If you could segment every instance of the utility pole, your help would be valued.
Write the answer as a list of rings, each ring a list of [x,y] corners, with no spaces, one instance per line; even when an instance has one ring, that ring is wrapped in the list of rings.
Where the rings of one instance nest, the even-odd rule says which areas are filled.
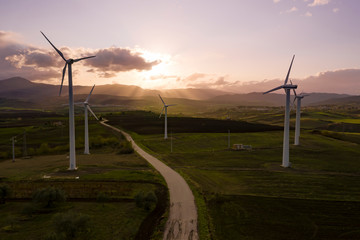
[[[26,136],[26,130],[24,130],[23,137],[23,157],[26,157],[27,155],[27,151]]]
[[[230,149],[230,129],[228,129],[228,149]]]

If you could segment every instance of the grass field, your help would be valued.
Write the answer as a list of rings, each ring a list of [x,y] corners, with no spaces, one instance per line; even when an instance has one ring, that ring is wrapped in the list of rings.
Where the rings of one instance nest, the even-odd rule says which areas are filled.
[[[0,119],[0,134],[2,141],[18,134],[16,162],[12,162],[8,154],[3,154],[0,163],[0,185],[7,185],[11,191],[10,199],[4,204],[0,204],[0,239],[46,239],[47,235],[54,231],[54,219],[57,214],[71,212],[80,213],[89,217],[89,228],[92,239],[140,239],[144,236],[148,236],[154,233],[154,239],[161,239],[161,233],[165,218],[161,218],[167,207],[167,195],[164,180],[148,163],[136,154],[119,154],[120,142],[124,140],[123,136],[108,129],[93,120],[89,121],[90,143],[90,155],[83,155],[84,133],[83,120],[80,116],[76,120],[77,163],[78,169],[74,171],[68,171],[69,161],[67,154],[68,148],[67,118],[53,113],[34,112],[34,114],[21,112],[12,111]],[[67,201],[56,208],[45,211],[35,211],[31,218],[23,212],[31,202],[32,195],[35,191],[50,186],[63,190],[67,197]],[[146,194],[151,192],[156,194],[158,200],[156,206],[154,204],[147,210],[137,205],[136,198],[141,192]],[[27,133],[27,148],[29,157],[22,158],[22,132],[24,128]],[[1,154],[10,152],[9,145],[1,142],[0,146]],[[100,194],[107,197],[105,202],[98,201]],[[64,126],[57,126],[52,123],[62,121]]]
[[[197,201],[204,201],[207,207],[199,212],[202,229],[208,227],[208,231],[200,230],[206,235],[202,234],[200,239],[360,239],[359,223],[360,219],[360,191],[358,187],[360,183],[360,148],[357,141],[357,134],[343,133],[348,139],[342,140],[332,136],[327,136],[326,132],[309,130],[302,131],[300,146],[290,145],[290,159],[293,168],[285,169],[280,167],[282,152],[282,131],[256,132],[241,131],[231,134],[231,143],[239,143],[252,145],[252,151],[232,151],[227,149],[228,143],[227,132],[221,133],[199,133],[195,130],[187,133],[174,132],[171,140],[164,141],[160,130],[159,134],[143,135],[132,129],[134,139],[147,150],[181,173],[192,186],[197,193]],[[125,128],[122,122],[116,122],[115,117],[112,123]],[[331,121],[331,116],[327,115],[327,121]],[[143,127],[154,128],[150,124]],[[293,141],[293,131],[291,131],[291,141]]]
[[[26,131],[26,151],[29,156],[48,154],[62,154],[68,152],[68,118],[64,116],[49,112],[34,112],[31,115],[31,111],[19,112],[15,111],[6,112],[0,118],[0,159],[7,159],[12,158],[12,145],[10,138],[17,135],[15,146],[16,157],[20,157],[24,155],[24,131]],[[98,148],[100,152],[112,152],[119,139],[122,139],[122,136],[115,132],[105,128],[92,118],[89,118],[89,140],[90,148],[96,152]],[[79,153],[82,153],[84,148],[84,120],[82,115],[75,118],[76,130],[76,148]]]
[[[0,239],[16,240],[21,239],[43,239],[53,231],[54,227],[52,223],[55,215],[62,212],[78,212],[90,216],[90,224],[89,224],[91,239],[134,239],[142,221],[148,215],[148,211],[137,207],[134,202],[114,202],[103,204],[95,202],[68,202],[54,211],[48,213],[36,214],[30,218],[23,215],[24,202],[11,202],[4,205],[0,205],[1,216],[0,221]],[[13,230],[9,231],[4,230],[13,223]]]
[[[150,212],[136,206],[134,199],[139,192],[156,192],[159,188],[164,188],[163,179],[142,159],[135,154],[123,155],[109,153],[105,154],[77,155],[79,170],[70,172],[66,170],[68,162],[66,155],[42,156],[25,159],[18,159],[14,163],[9,160],[0,162],[1,171],[0,175],[1,179],[0,184],[7,184],[12,191],[11,200],[21,199],[21,202],[13,201],[0,205],[1,218],[0,223],[0,239],[39,239],[44,234],[50,233],[52,229],[52,219],[56,213],[72,211],[88,215],[90,217],[91,239],[129,239],[134,239],[139,230],[140,226]],[[38,189],[52,186],[61,189],[66,193],[68,200],[59,208],[50,212],[35,214],[30,219],[21,212],[31,201],[32,194]],[[110,197],[111,202],[102,203],[96,202],[97,197],[100,192]],[[15,226],[14,231],[6,231],[10,220]],[[39,225],[42,227],[34,227]]]

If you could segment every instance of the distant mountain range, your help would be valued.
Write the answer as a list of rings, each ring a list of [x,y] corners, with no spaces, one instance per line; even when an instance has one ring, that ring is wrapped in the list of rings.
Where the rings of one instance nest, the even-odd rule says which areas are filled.
[[[100,94],[125,97],[137,98],[141,98],[145,96],[156,96],[160,94],[164,97],[181,98],[197,100],[205,100],[217,96],[227,94],[227,92],[210,89],[183,89],[157,90],[144,89],[140,87],[131,85],[111,84],[105,85],[97,85],[94,91],[94,94]],[[0,97],[12,98],[29,99],[50,96],[57,96],[59,93],[59,85],[44,84],[40,83],[35,83],[20,77],[15,77],[7,79],[0,80]],[[74,94],[87,94],[91,91],[91,86],[73,86]],[[68,87],[63,85],[62,96],[68,95]]]
[[[211,105],[220,105],[267,106],[280,106],[284,105],[284,94],[279,94],[273,93],[265,95],[258,93],[237,94],[211,89],[181,89],[159,90],[148,90],[137,86],[114,84],[106,85],[97,85],[94,90],[91,100],[92,104],[105,105],[120,105],[132,107],[137,106],[158,106],[160,102],[157,95],[160,94],[166,99],[168,103],[185,104],[194,107],[200,107]],[[23,78],[17,77],[0,80],[0,106],[13,105],[17,105],[25,106],[30,102],[36,104],[40,103],[44,106],[51,105],[67,104],[68,87],[63,85],[62,96],[58,98],[59,90],[59,85],[55,85],[39,83],[35,83]],[[360,103],[360,96],[353,96],[344,94],[324,93],[311,93],[309,97],[304,98],[303,105],[318,105]],[[91,90],[91,86],[74,86],[75,101],[83,101]]]

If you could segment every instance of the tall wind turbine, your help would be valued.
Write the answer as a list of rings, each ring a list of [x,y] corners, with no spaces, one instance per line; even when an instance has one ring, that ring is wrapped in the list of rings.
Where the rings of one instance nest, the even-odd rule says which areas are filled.
[[[302,94],[302,93],[298,95],[297,94],[295,89],[293,89],[294,95],[295,95],[294,102],[297,101],[296,110],[296,119],[295,132],[295,136],[294,145],[299,145],[300,130],[300,126],[301,108],[301,100],[305,97],[310,95],[306,94]],[[291,83],[292,85],[292,82]]]
[[[86,99],[83,103],[77,103],[75,104],[80,104],[84,106],[85,122],[85,144],[84,154],[90,154],[89,151],[89,147],[88,122],[88,110],[89,110],[91,114],[95,117],[96,120],[99,120],[93,111],[92,111],[88,102],[95,86],[96,85],[94,85],[91,90],[87,98]]]
[[[76,170],[76,166],[75,145],[75,134],[74,113],[73,88],[72,87],[72,64],[79,61],[86,59],[95,57],[96,56],[92,56],[75,59],[66,59],[61,51],[54,46],[51,42],[45,35],[42,31],[41,33],[50,44],[56,51],[65,62],[65,65],[63,69],[62,76],[62,80],[59,95],[60,97],[63,84],[65,74],[67,66],[68,66],[68,78],[69,100],[69,148],[70,148],[69,152],[70,163],[69,170]]]
[[[283,145],[283,149],[282,166],[285,167],[290,167],[289,156],[289,131],[290,111],[290,90],[292,89],[296,89],[298,85],[288,84],[288,82],[290,73],[294,59],[295,55],[294,55],[291,62],[288,72],[283,85],[277,87],[268,91],[262,94],[266,94],[275,91],[279,89],[284,89],[286,93],[285,111],[284,124],[284,130]]]
[[[161,116],[165,109],[165,126],[164,139],[167,139],[168,138],[167,133],[167,109],[169,106],[173,106],[177,105],[175,104],[166,105],[164,101],[161,97],[159,93],[159,96],[161,100],[164,105],[164,106],[161,113],[160,114],[159,118],[161,118]]]

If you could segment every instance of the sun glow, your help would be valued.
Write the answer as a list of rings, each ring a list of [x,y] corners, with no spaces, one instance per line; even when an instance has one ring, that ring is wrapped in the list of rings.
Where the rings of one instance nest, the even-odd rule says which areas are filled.
[[[171,78],[176,78],[173,76],[169,76],[170,74],[169,67],[174,64],[171,55],[167,54],[150,52],[142,49],[137,49],[141,54],[141,56],[149,62],[158,61],[159,61],[159,64],[153,66],[151,70],[147,70],[139,72],[139,74],[141,77],[143,81],[143,87],[153,89],[163,85],[167,83],[163,82]]]

